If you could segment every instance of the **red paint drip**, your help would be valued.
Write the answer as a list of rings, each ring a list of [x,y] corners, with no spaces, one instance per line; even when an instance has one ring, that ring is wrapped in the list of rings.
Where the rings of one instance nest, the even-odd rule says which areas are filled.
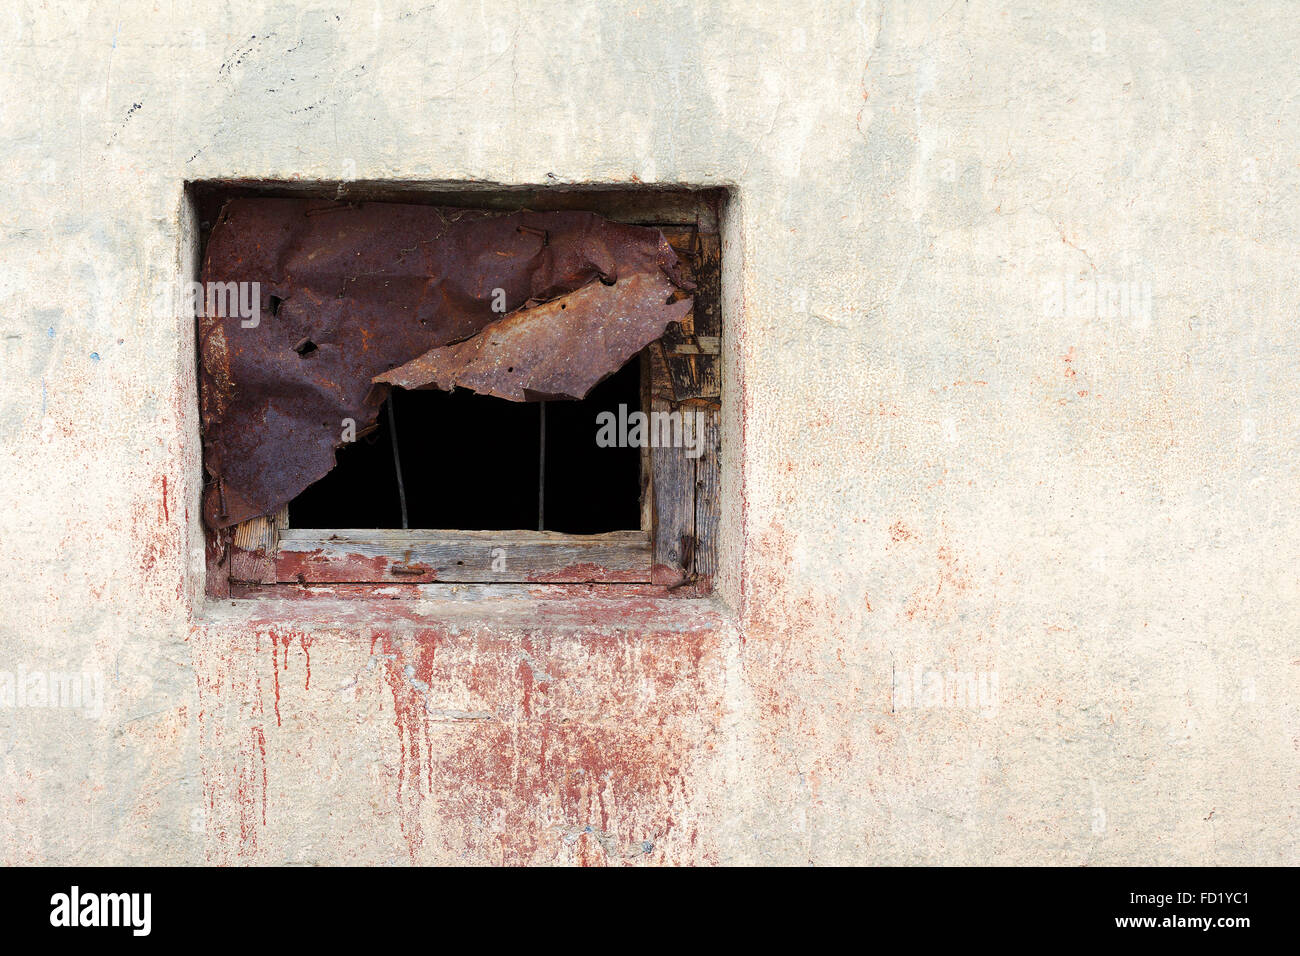
[[[313,642],[312,638],[305,634],[300,636],[300,645],[305,656],[306,668],[306,680],[305,689],[310,690],[311,670],[310,652],[309,649]]]
[[[266,826],[267,792],[267,785],[266,746],[264,734],[261,727],[257,727],[255,730],[261,757],[262,782],[261,807],[262,825]]]
[[[271,640],[273,663],[275,711],[277,726],[281,726],[281,718],[279,706],[280,698],[279,664],[278,659],[278,643],[275,635],[271,634]]]
[[[392,693],[394,706],[394,726],[398,733],[399,762],[397,788],[400,825],[413,862],[424,838],[419,816],[426,792],[432,794],[432,740],[429,732],[424,695],[411,681],[418,681],[427,686],[431,683],[436,644],[436,637],[422,632],[416,639],[415,660],[411,663],[414,673],[409,678],[406,672],[407,663],[399,645],[387,634],[372,634],[372,654],[376,639],[382,638],[381,653],[384,678]]]

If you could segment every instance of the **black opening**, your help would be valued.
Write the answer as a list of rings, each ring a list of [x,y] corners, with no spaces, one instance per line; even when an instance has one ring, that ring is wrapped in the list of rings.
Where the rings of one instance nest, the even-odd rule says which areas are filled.
[[[422,529],[515,530],[538,529],[541,405],[511,402],[458,389],[454,392],[395,390],[391,395],[410,527]],[[582,400],[545,402],[544,530],[580,534],[640,528],[640,448],[597,448],[597,415],[604,410],[617,414],[621,403],[630,412],[640,408],[640,359],[635,357]],[[377,429],[338,450],[335,470],[290,502],[289,526],[307,528],[401,528],[401,511],[387,407],[379,415]]]

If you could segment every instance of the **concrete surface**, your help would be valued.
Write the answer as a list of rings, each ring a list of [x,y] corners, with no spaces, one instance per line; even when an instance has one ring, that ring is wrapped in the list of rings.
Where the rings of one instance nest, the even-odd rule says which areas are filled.
[[[1283,2],[544,3],[50,3],[9,3],[0,15],[0,853],[5,863],[1300,863],[1296,468],[1300,18]],[[154,296],[186,275],[193,228],[184,182],[234,178],[730,185],[735,191],[725,226],[724,576],[718,605],[500,601],[204,606],[193,329]],[[38,689],[64,674],[86,674],[84,699],[48,707]]]

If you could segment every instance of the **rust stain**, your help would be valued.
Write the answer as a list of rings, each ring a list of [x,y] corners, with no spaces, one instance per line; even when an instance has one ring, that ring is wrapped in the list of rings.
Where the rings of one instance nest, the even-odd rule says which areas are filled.
[[[614,223],[585,212],[508,213],[389,203],[348,204],[321,200],[235,199],[224,205],[211,234],[202,275],[204,290],[258,282],[255,314],[203,314],[199,320],[201,406],[205,469],[204,520],[218,529],[276,510],[331,470],[350,419],[358,436],[374,427],[390,383],[415,387],[460,384],[517,401],[583,393],[691,309],[691,300],[680,296],[691,289],[660,230]]]
[[[972,587],[972,576],[951,546],[941,544],[937,547],[935,569],[937,580],[932,584],[925,584],[915,589],[904,605],[904,614],[908,621],[922,620],[937,623],[950,623],[958,614],[957,599]]]
[[[890,538],[893,543],[898,543],[912,539],[915,535],[903,521],[899,520],[889,527]]]

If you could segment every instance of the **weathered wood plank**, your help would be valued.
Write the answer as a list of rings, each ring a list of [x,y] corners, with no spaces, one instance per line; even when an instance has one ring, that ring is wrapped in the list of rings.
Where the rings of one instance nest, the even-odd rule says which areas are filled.
[[[229,598],[309,601],[315,599],[330,599],[355,601],[428,600],[468,606],[505,599],[561,601],[582,601],[586,599],[652,598],[688,599],[708,596],[708,592],[702,592],[690,586],[671,588],[644,583],[598,582],[564,583],[464,583],[452,582],[413,584],[394,581],[382,583],[368,582],[310,583],[305,585],[283,582],[270,585],[236,583],[231,585]]]
[[[694,275],[697,286],[693,310],[694,340],[702,352],[697,361],[697,390],[693,397],[717,400],[721,394],[721,361],[720,350],[722,330],[721,263],[721,239],[716,233],[699,235],[700,251]]]
[[[275,564],[278,530],[286,525],[288,520],[288,506],[280,509],[275,515],[257,517],[235,525],[230,552],[229,576],[232,581],[247,583],[272,583],[276,581]]]
[[[693,546],[694,504],[694,464],[685,454],[685,448],[652,448],[655,519],[653,568],[651,578],[652,583],[673,586],[686,581],[690,574]]]
[[[721,288],[720,254],[722,250],[718,234],[687,230],[664,231],[683,264],[684,270],[697,285],[692,312],[678,325],[670,326],[658,343],[666,362],[674,398],[679,402],[694,399],[716,399],[720,394]]]
[[[205,547],[205,593],[208,598],[223,599],[230,596],[229,533],[205,529],[206,534]]]
[[[651,486],[654,509],[654,549],[652,583],[668,586],[678,586],[690,578],[694,546],[694,489],[695,461],[687,456],[687,448],[661,444],[650,449],[652,467]],[[672,387],[664,360],[657,350],[652,350],[650,415],[676,412],[679,408],[672,400]],[[684,428],[693,425],[694,416],[687,416],[683,421]]]
[[[648,532],[624,531],[593,535],[570,535],[553,532],[521,531],[458,531],[379,529],[286,529],[280,533],[275,576],[281,582],[318,583],[373,582],[414,584],[436,582],[492,583],[581,583],[602,582],[649,583],[652,551]]]
[[[717,567],[717,542],[720,506],[720,408],[714,406],[700,409],[703,415],[703,452],[695,462],[695,522],[694,529],[695,543],[694,570],[697,577],[710,580],[715,574]]]

